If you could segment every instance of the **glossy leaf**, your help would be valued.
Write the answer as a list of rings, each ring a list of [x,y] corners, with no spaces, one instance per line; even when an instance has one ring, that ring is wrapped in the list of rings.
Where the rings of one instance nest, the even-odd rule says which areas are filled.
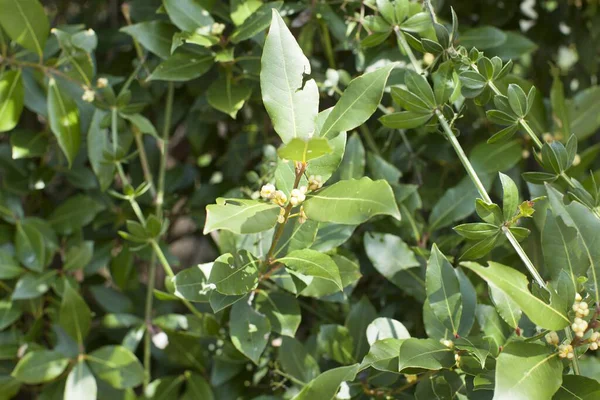
[[[144,372],[142,365],[133,353],[122,346],[117,346],[109,345],[101,348],[90,353],[87,358],[88,364],[96,377],[104,381],[114,388],[119,389],[126,389],[135,387],[142,383]]]
[[[215,204],[206,207],[207,216],[204,231],[204,235],[215,230],[224,229],[238,234],[245,233],[254,233],[267,230],[276,225],[279,212],[279,207],[274,204],[254,200],[218,198]]]
[[[67,159],[69,166],[71,166],[79,150],[81,142],[80,120],[79,111],[76,104],[73,99],[63,92],[54,79],[51,79],[48,88],[48,108],[49,120],[51,129],[57,140],[62,151]]]
[[[204,74],[210,69],[214,62],[214,57],[210,54],[199,54],[191,52],[178,51],[168,57],[166,60],[159,64],[148,78],[151,82],[152,80],[173,81],[177,82],[181,81],[186,81],[198,78]]]
[[[28,353],[22,358],[18,362],[11,374],[11,376],[24,383],[31,384],[37,384],[50,381],[56,378],[64,371],[70,361],[57,351],[45,350],[38,351],[32,351]]]
[[[24,101],[24,89],[20,70],[14,71],[6,71],[0,75],[0,132],[4,132],[12,130],[17,125],[23,109]]]
[[[0,0],[0,9],[2,9],[0,16],[0,24],[12,39],[25,48],[36,53],[41,57],[49,34],[50,28],[48,18],[45,13],[42,4],[36,0]]]
[[[224,254],[218,257],[213,264],[208,282],[213,285],[219,293],[227,295],[242,295],[247,293],[256,288],[258,281],[258,261],[253,255],[243,249],[238,253],[233,255],[229,253]]]
[[[237,349],[256,364],[258,365],[259,359],[267,344],[269,333],[271,329],[269,319],[262,314],[256,311],[245,301],[239,301],[234,304],[231,310],[230,319],[230,334],[232,342]]]

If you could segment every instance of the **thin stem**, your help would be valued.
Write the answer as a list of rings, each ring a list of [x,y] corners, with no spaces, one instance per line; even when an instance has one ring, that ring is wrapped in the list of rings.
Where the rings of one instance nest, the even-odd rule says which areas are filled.
[[[440,110],[436,110],[435,113],[439,121],[443,128],[446,137],[450,142],[469,176],[476,187],[482,199],[487,203],[491,204],[492,201],[469,160],[453,132],[452,131],[446,119]]]
[[[529,136],[533,141],[538,149],[542,148],[543,144],[529,125],[523,118],[519,122],[520,124],[527,133]]]
[[[113,155],[116,157],[117,152],[118,148],[118,114],[118,110],[115,106],[111,110],[111,127],[112,139]]]
[[[150,267],[148,271],[146,299],[145,300],[145,318],[146,332],[144,336],[144,349],[143,362],[145,374],[143,384],[145,390],[151,381],[151,334],[150,330],[152,325],[153,297],[154,293],[150,288],[155,288],[156,272],[156,254],[154,251],[151,256]]]
[[[398,42],[400,46],[404,51],[407,55],[413,67],[417,73],[422,74],[423,70],[410,47],[403,34],[397,26],[394,30],[396,34]]]
[[[521,246],[508,227],[504,226],[503,225],[502,230],[505,235],[526,266],[532,276],[540,287],[546,288],[545,282]]]
[[[374,153],[377,155],[381,155],[381,154],[375,141],[368,127],[364,124],[363,124],[359,126],[359,130],[361,131],[362,135],[364,138],[368,148]]]
[[[167,99],[162,137],[162,142],[160,145],[161,156],[159,170],[158,184],[156,200],[156,213],[158,218],[162,219],[163,212],[162,208],[164,200],[164,195],[165,177],[168,154],[168,148],[169,134],[172,117],[172,112],[174,92],[174,86],[172,82],[169,82],[167,93]]]
[[[8,58],[0,57],[0,64],[5,64],[13,65],[19,67],[27,67],[34,68],[40,70],[45,74],[50,76],[55,75],[59,76],[76,84],[83,89],[87,89],[87,85],[84,84],[59,70],[55,68],[49,67],[40,63],[36,63],[18,60],[12,58]]]
[[[150,187],[150,193],[153,198],[157,197],[156,196],[156,189],[154,185],[152,173],[149,167],[149,163],[143,142],[143,136],[136,127],[132,127],[136,144],[140,157],[140,161],[142,168],[145,180],[149,183]]]

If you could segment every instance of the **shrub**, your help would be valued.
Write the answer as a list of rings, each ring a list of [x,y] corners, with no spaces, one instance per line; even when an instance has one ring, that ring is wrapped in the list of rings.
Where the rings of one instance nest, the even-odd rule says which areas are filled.
[[[435,6],[428,1],[391,0],[286,2],[186,0],[111,2],[40,2],[36,0],[0,0],[0,244],[0,351],[3,367],[0,383],[3,398],[128,399],[386,399],[399,398],[538,399],[595,398],[600,396],[596,351],[600,345],[600,190],[598,186],[598,95],[593,4],[507,1],[483,6],[471,1]]]

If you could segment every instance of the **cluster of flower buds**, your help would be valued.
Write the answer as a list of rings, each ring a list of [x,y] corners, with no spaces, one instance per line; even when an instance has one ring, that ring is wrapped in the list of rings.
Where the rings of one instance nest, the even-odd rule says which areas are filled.
[[[300,205],[301,203],[305,201],[306,197],[307,187],[303,186],[298,189],[293,189],[290,193],[290,203],[294,206]]]
[[[559,349],[559,357],[561,358],[565,358],[570,360],[574,358],[575,356],[573,346],[569,344],[564,344],[559,346],[558,351]]]
[[[577,292],[575,302],[572,307],[573,311],[576,313],[576,317],[581,318],[583,318],[589,315],[589,307],[587,303],[588,302],[584,302],[580,294],[578,293]]]
[[[287,197],[284,192],[280,190],[276,190],[275,186],[272,184],[266,184],[261,188],[260,195],[264,200],[272,200],[276,204],[283,207],[287,202]]]
[[[588,347],[592,350],[597,350],[600,346],[600,332],[593,332],[589,339],[590,343],[590,347]]]
[[[545,335],[545,339],[547,343],[552,345],[556,346],[558,345],[560,341],[557,332],[553,331],[551,331]]]
[[[571,326],[574,332],[577,337],[583,337],[588,327],[588,322],[582,319],[583,318],[576,317],[573,322],[572,326]]]

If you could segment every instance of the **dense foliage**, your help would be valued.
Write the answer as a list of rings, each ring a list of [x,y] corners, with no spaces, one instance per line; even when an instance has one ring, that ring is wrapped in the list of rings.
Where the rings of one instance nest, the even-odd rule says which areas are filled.
[[[598,49],[598,7],[594,2],[533,0],[476,1],[342,0],[331,1],[195,0],[70,1],[0,0],[0,359],[0,398],[81,399],[323,400],[340,399],[600,399],[600,362],[594,352],[600,345],[600,201]]]

